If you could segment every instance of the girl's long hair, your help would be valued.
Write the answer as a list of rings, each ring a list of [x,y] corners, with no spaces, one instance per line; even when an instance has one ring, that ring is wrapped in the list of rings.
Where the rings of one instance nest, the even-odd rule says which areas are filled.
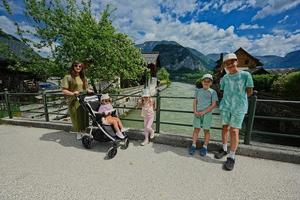
[[[86,66],[82,65],[84,64],[78,61],[74,61],[72,64],[70,69],[69,72],[72,78],[72,84],[75,84],[75,76],[76,78],[74,67],[79,64],[81,64],[82,66],[81,70],[79,74],[80,77],[83,83],[83,89],[86,90],[87,88],[87,81],[85,76],[84,69],[84,67]]]

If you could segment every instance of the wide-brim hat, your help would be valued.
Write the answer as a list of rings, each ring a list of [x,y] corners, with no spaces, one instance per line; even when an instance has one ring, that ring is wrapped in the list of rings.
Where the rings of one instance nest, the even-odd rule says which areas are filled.
[[[150,93],[149,89],[144,89],[143,92],[142,97],[150,97]]]
[[[213,81],[213,76],[210,74],[204,74],[201,79],[202,80],[207,79],[211,79],[209,80]]]
[[[232,53],[229,53],[225,55],[224,54],[223,61],[224,62],[228,60],[234,59],[237,60],[237,58],[236,54]]]
[[[104,94],[102,94],[101,97],[101,102],[103,100],[110,99],[110,95],[109,97],[108,93]]]

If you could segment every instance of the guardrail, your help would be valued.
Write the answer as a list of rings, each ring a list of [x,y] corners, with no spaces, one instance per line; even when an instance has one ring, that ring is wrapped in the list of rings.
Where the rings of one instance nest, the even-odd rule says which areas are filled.
[[[261,120],[259,119],[268,120],[286,121],[293,122],[300,122],[299,118],[278,117],[266,116],[255,116],[256,106],[257,102],[261,102],[292,103],[300,104],[300,101],[271,100],[257,99],[257,95],[255,91],[254,93],[249,99],[249,104],[248,113],[245,117],[245,128],[240,131],[244,133],[244,144],[249,145],[251,142],[252,134],[264,135],[279,136],[300,139],[300,135],[294,134],[284,134],[273,132],[261,131],[257,130],[253,130],[253,125],[255,120]],[[49,121],[49,114],[62,115],[66,115],[60,113],[60,109],[58,112],[49,112],[49,108],[55,106],[55,102],[48,102],[49,98],[59,97],[63,97],[63,93],[54,93],[43,91],[40,93],[10,93],[5,89],[4,93],[0,93],[0,97],[4,97],[5,105],[9,118],[13,118],[13,113],[11,107],[11,103],[10,98],[13,96],[41,96],[42,101],[41,106],[37,109],[43,109],[43,111],[39,111],[25,110],[22,112],[28,112],[40,114],[40,116],[44,116],[44,121]],[[187,126],[191,127],[192,124],[177,123],[168,121],[161,121],[161,112],[182,113],[194,113],[190,110],[185,110],[165,109],[161,108],[161,101],[164,99],[193,99],[193,97],[185,97],[165,96],[161,96],[160,92],[158,89],[155,96],[153,96],[156,100],[156,118],[154,122],[156,125],[155,129],[157,133],[160,133],[160,125],[163,124],[181,126]],[[124,98],[133,97],[140,97],[140,95],[132,94],[128,95],[120,94],[111,94],[112,97],[115,97],[115,100],[119,100]],[[143,122],[143,119],[138,119],[122,118],[122,120]],[[136,107],[129,107],[115,106],[115,108],[136,109],[141,109]],[[220,130],[220,127],[212,127],[212,129]],[[219,115],[219,113],[213,113],[213,115]]]

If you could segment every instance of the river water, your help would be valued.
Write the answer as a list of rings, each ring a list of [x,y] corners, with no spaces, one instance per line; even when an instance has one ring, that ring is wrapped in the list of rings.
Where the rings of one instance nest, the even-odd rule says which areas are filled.
[[[164,124],[160,124],[160,132],[165,133],[179,135],[191,136],[193,129],[192,125],[193,119],[193,113],[179,113],[163,111],[161,113],[161,117],[160,122],[169,122],[185,124],[189,124],[189,127],[185,126],[170,125]],[[190,84],[176,82],[172,82],[172,84],[166,89],[159,94],[163,97],[171,96],[174,97],[193,97],[194,95],[195,86]],[[187,111],[192,111],[193,99],[189,99],[161,98],[161,109],[167,109]],[[123,122],[126,127],[143,129],[143,122],[138,122],[123,120]],[[125,117],[132,119],[143,119],[140,115],[141,111],[139,110],[133,110]],[[215,129],[211,129],[211,138],[213,139],[220,140],[221,136],[221,130]],[[220,115],[213,115],[213,122],[212,127],[216,127],[221,128]],[[213,111],[215,113],[219,113],[218,108]],[[153,129],[155,129],[155,122],[153,125]],[[201,132],[201,136],[203,137],[203,132]]]

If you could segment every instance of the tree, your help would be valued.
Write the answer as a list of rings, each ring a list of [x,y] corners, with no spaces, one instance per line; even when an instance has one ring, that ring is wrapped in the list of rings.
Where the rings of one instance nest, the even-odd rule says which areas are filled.
[[[137,49],[127,35],[117,32],[110,19],[110,15],[114,10],[108,5],[103,12],[99,21],[92,13],[91,8],[91,1],[81,1],[80,5],[76,3],[76,0],[24,0],[26,11],[26,15],[33,21],[35,29],[34,35],[38,38],[38,42],[23,40],[26,42],[32,44],[37,48],[47,47],[51,49],[51,54],[49,59],[55,63],[55,67],[51,71],[51,75],[62,76],[66,73],[71,63],[75,60],[81,61],[87,65],[87,76],[93,80],[112,81],[118,77],[125,79],[130,78],[138,78],[143,70],[142,66],[143,60],[139,49]],[[21,36],[25,32],[21,30],[19,32]]]
[[[272,88],[278,95],[278,93],[284,97],[285,98],[295,100],[300,100],[300,84],[299,86],[300,78],[300,73],[298,70],[297,72],[293,72],[280,76],[278,79],[273,82]]]
[[[169,74],[167,70],[163,67],[162,68],[158,70],[157,74],[157,78],[160,80],[169,80]]]

